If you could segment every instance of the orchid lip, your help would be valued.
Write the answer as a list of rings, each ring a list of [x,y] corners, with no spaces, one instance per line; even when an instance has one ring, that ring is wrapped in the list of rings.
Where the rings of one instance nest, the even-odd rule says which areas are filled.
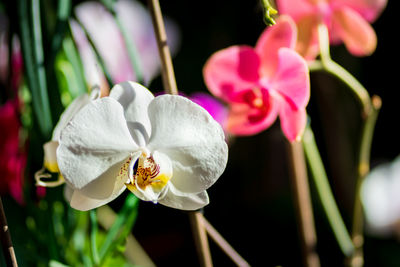
[[[145,148],[141,148],[142,153],[136,161],[133,161],[130,157],[129,170],[129,182],[125,184],[129,190],[135,193],[135,192],[143,196],[147,200],[149,200],[155,203],[164,196],[167,190],[167,185],[172,175],[165,173],[161,171],[161,165],[157,163],[152,154]]]

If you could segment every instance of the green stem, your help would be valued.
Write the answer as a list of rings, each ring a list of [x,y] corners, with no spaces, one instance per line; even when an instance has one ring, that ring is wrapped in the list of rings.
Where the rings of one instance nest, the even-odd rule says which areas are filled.
[[[101,69],[102,70],[107,81],[109,85],[110,86],[114,85],[112,77],[105,63],[95,45],[90,35],[87,31],[86,29],[79,20],[76,20],[76,21],[79,25],[85,34],[86,37],[92,49],[95,54],[97,60],[100,65]],[[70,32],[72,32],[71,27],[70,28]]]
[[[72,6],[71,0],[65,0],[63,1],[58,1],[57,10],[57,20],[54,34],[52,38],[50,60],[49,58],[48,63],[53,64],[57,54],[60,48],[63,41],[64,36],[68,27],[68,20],[70,16],[71,10],[71,4]]]
[[[139,54],[133,41],[129,34],[127,33],[126,29],[118,15],[114,13],[113,12],[115,20],[120,31],[123,37],[124,42],[127,50],[131,65],[135,73],[136,79],[137,82],[142,84],[144,81],[143,73],[141,67]]]
[[[354,247],[349,233],[341,216],[334,197],[330,187],[329,181],[321,158],[318,149],[311,127],[308,125],[306,129],[302,140],[306,158],[319,196],[321,202],[329,223],[332,229],[338,243],[342,251],[346,256],[350,256],[354,251]]]
[[[110,229],[102,246],[99,252],[100,266],[104,263],[108,256],[111,251],[124,240],[131,230],[137,216],[137,209],[139,201],[137,197],[132,194],[128,194],[128,195],[123,206],[118,214],[118,216]]]
[[[131,37],[128,33],[125,26],[124,25],[115,10],[115,5],[116,1],[114,0],[100,0],[103,4],[109,11],[113,16],[118,28],[119,29],[124,41],[125,46],[127,50],[130,61],[132,68],[135,72],[136,80],[139,83],[143,83],[144,81],[143,73],[140,62],[140,57],[135,45],[135,44]]]
[[[329,38],[327,29],[325,25],[321,24],[318,28],[321,61],[316,61],[310,65],[310,71],[323,70],[333,75],[345,83],[350,90],[354,93],[361,105],[363,125],[361,135],[361,140],[358,152],[359,152],[358,161],[357,165],[358,169],[356,180],[353,215],[352,230],[352,240],[355,250],[352,255],[347,257],[347,263],[351,266],[363,266],[363,217],[362,206],[360,198],[360,189],[362,182],[369,171],[370,153],[373,134],[377,118],[381,105],[381,101],[379,97],[375,96],[371,99],[365,87],[352,75],[342,67],[331,59],[329,51]]]
[[[364,223],[362,205],[360,195],[361,186],[364,179],[369,172],[370,168],[370,154],[374,131],[381,104],[381,99],[377,96],[373,96],[371,103],[372,107],[364,122],[360,145],[358,163],[358,176],[356,182],[354,202],[353,213],[352,235],[352,239],[356,249],[356,253],[349,261],[350,266],[363,266],[363,256],[362,249],[364,241],[363,234],[363,229]]]
[[[72,96],[72,98],[74,98],[84,93],[88,92],[87,86],[85,81],[84,72],[81,60],[79,54],[70,34],[68,34],[64,39],[62,43],[62,47],[67,59],[71,64],[73,68],[75,76],[76,76],[78,87],[73,90],[69,90]]]
[[[324,24],[320,24],[318,28],[320,48],[320,53],[321,61],[316,61],[309,65],[310,71],[323,70],[329,73],[345,83],[348,87],[355,95],[362,106],[363,116],[369,114],[371,108],[371,104],[370,97],[367,90],[365,88],[358,80],[345,69],[341,66],[332,60],[330,55],[329,48],[329,38],[327,29]]]
[[[43,48],[42,36],[41,25],[40,4],[39,0],[32,0],[32,12],[33,34],[34,53],[36,72],[39,89],[41,103],[43,110],[40,120],[46,121],[46,132],[50,133],[52,129],[52,122],[49,102],[47,90],[47,85],[45,68],[45,64]]]
[[[97,217],[96,210],[90,210],[90,235],[90,240],[91,258],[94,266],[97,266],[99,263],[99,257],[97,247],[97,238],[98,230]]]
[[[40,87],[37,74],[38,66],[34,53],[34,49],[32,48],[32,44],[35,43],[32,36],[31,27],[30,16],[28,4],[28,0],[20,0],[18,7],[18,14],[20,22],[21,41],[21,45],[23,54],[24,63],[26,74],[27,82],[32,95],[32,102],[33,108],[41,133],[45,137],[50,137],[51,132],[52,128],[51,118],[46,118],[46,116],[50,116],[49,110],[45,110],[45,107],[48,107],[48,103],[43,105],[43,101],[47,99],[47,91]],[[45,114],[47,111],[47,115]]]

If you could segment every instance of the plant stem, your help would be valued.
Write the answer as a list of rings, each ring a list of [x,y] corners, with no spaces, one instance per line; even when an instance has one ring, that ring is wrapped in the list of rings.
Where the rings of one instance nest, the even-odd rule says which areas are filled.
[[[32,0],[32,14],[33,34],[34,52],[35,64],[36,72],[40,95],[40,100],[42,107],[42,113],[40,118],[37,119],[42,120],[48,122],[46,124],[48,128],[45,132],[51,132],[52,128],[52,122],[49,101],[47,89],[47,84],[45,67],[45,63],[42,38],[41,23],[40,4],[39,0]]]
[[[6,262],[7,266],[11,266],[14,267],[18,266],[17,261],[14,250],[8,225],[1,197],[0,198],[0,223],[1,231],[0,236],[3,254]]]
[[[320,54],[321,60],[320,62],[316,61],[311,66],[310,70],[323,70],[333,75],[340,80],[345,83],[348,87],[354,94],[356,96],[362,107],[363,117],[370,113],[371,105],[370,97],[367,90],[365,88],[358,80],[345,69],[331,59],[329,49],[329,41],[328,30],[324,24],[320,24],[318,28],[318,32],[320,47]]]
[[[148,5],[152,19],[156,38],[160,57],[161,63],[161,71],[164,88],[164,92],[171,94],[178,94],[178,91],[174,73],[172,61],[170,51],[167,42],[167,37],[163,19],[159,2],[158,0],[148,0]]]
[[[320,24],[318,28],[321,61],[310,64],[310,70],[324,70],[336,77],[346,84],[348,88],[352,91],[357,98],[361,106],[362,112],[362,117],[363,124],[361,134],[358,161],[357,166],[358,170],[356,182],[353,213],[352,232],[352,240],[355,250],[353,254],[347,257],[346,262],[351,266],[356,267],[363,266],[363,254],[362,250],[364,241],[363,234],[363,217],[362,206],[360,196],[360,189],[362,182],[369,171],[371,146],[373,134],[378,114],[381,107],[381,100],[377,95],[371,99],[365,87],[352,75],[342,67],[331,59],[329,51],[329,40],[328,31],[325,25]]]
[[[97,217],[96,210],[90,210],[89,217],[90,215],[90,240],[91,258],[94,266],[97,266],[99,263],[99,257],[97,247],[97,238],[98,230]]]
[[[318,194],[329,223],[333,231],[339,245],[344,255],[351,256],[355,250],[349,233],[341,216],[331,189],[323,163],[317,147],[311,127],[308,125],[304,133],[302,140],[306,158],[311,171]]]
[[[99,257],[100,267],[104,263],[107,257],[114,247],[119,244],[119,241],[122,241],[131,230],[135,221],[137,215],[137,211],[136,211],[139,200],[132,194],[128,194],[126,198],[125,202],[114,223],[108,232],[105,240],[102,245],[102,246],[99,252]]]
[[[348,263],[350,266],[357,267],[363,266],[363,246],[364,242],[363,233],[364,220],[361,200],[360,195],[361,186],[364,179],[370,170],[370,154],[374,130],[376,122],[382,103],[379,96],[373,96],[371,102],[371,108],[363,123],[363,129],[361,134],[361,138],[357,170],[358,170],[358,176],[356,182],[354,202],[353,212],[352,233],[352,239],[356,250],[353,256],[348,258]]]
[[[143,84],[144,80],[143,72],[141,67],[139,54],[136,48],[134,41],[128,33],[125,27],[120,18],[115,10],[115,3],[118,2],[114,0],[108,1],[110,0],[100,0],[103,4],[113,16],[119,30],[123,38],[125,46],[127,50],[131,65],[132,68],[135,74],[137,82]]]
[[[41,87],[39,82],[38,73],[41,69],[41,75],[43,75],[44,66],[43,65],[43,60],[39,65],[38,57],[34,54],[39,52],[39,56],[43,54],[40,48],[41,44],[40,28],[39,30],[40,24],[35,26],[35,37],[31,29],[32,24],[40,23],[40,19],[36,18],[30,21],[30,17],[39,15],[37,9],[36,11],[29,13],[28,0],[20,0],[18,3],[18,14],[20,21],[21,44],[27,81],[30,90],[32,94],[33,109],[42,135],[46,138],[50,138],[52,127],[51,115],[49,107],[47,89]],[[35,9],[39,8],[35,2],[36,7],[31,9]],[[32,48],[32,44],[35,44],[35,48]],[[35,38],[39,38],[37,43]],[[42,78],[41,77],[43,83],[43,77]]]
[[[193,212],[189,212],[190,221],[192,226],[192,230],[196,245],[198,255],[200,262],[200,266],[207,267],[212,267],[213,265],[210,251],[206,232],[205,228],[203,224],[203,214],[199,211],[191,211]]]
[[[290,159],[292,175],[291,175],[297,213],[298,217],[298,221],[302,246],[304,265],[307,267],[316,267],[320,266],[319,256],[316,251],[317,240],[314,222],[312,207],[310,196],[309,187],[303,149],[300,142],[292,142],[288,144],[288,148]]]
[[[202,215],[201,219],[204,226],[207,232],[214,241],[229,257],[237,266],[246,267],[250,266],[245,259],[242,258],[232,247],[205,218]]]

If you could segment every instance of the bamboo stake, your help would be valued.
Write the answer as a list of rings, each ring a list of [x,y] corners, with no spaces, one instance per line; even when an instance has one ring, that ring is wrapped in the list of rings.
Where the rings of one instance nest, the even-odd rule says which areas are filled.
[[[292,174],[292,181],[296,207],[297,211],[298,221],[303,253],[304,265],[308,267],[319,267],[320,263],[318,255],[316,251],[317,238],[316,235],[313,214],[307,177],[307,171],[305,163],[304,152],[301,143],[296,141],[289,144],[289,150]]]
[[[18,266],[10,234],[4,209],[2,201],[0,196],[0,220],[1,232],[0,236],[2,247],[3,253],[6,263],[7,266],[17,267]]]
[[[209,267],[213,267],[211,255],[208,242],[207,235],[203,222],[203,216],[201,212],[197,211],[191,211],[193,212],[189,212],[189,215],[192,227],[193,234],[196,244],[197,251],[200,262],[200,266]]]
[[[159,2],[158,0],[148,0],[148,6],[151,15],[161,62],[161,72],[165,92],[171,94],[178,94],[178,91],[170,52],[167,41],[167,37],[165,27]],[[189,213],[189,215],[199,257],[201,266],[210,267],[212,266],[212,261],[206,233],[204,226],[201,221],[202,215],[199,211],[194,211]]]
[[[167,37],[161,10],[160,5],[158,0],[147,0],[152,19],[156,38],[160,57],[161,61],[161,71],[164,88],[164,91],[170,94],[178,94],[178,92],[173,67],[171,56],[167,41]]]
[[[234,263],[238,266],[242,267],[246,267],[250,266],[245,259],[242,258],[232,247],[218,232],[206,219],[206,218],[202,217],[202,222],[207,232],[213,240],[225,253],[225,254],[229,256]]]

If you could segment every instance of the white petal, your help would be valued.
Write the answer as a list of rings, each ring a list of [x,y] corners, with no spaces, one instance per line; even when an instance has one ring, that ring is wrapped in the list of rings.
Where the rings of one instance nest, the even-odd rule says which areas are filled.
[[[58,141],[49,141],[51,142],[47,142],[43,145],[44,155],[44,167],[48,169],[51,172],[57,172],[59,171],[57,161],[56,152],[59,144]]]
[[[163,199],[158,202],[161,204],[173,208],[184,210],[196,210],[201,208],[208,204],[209,200],[207,192],[203,191],[199,193],[184,193],[175,188],[172,184],[168,184],[168,191]]]
[[[57,151],[57,160],[61,173],[69,184],[75,189],[81,189],[91,183],[96,184],[94,181],[99,178],[113,166],[119,164],[130,155],[130,153],[136,151],[138,147],[131,137],[124,116],[122,106],[114,99],[107,97],[93,101],[85,106],[81,111],[77,113],[64,129],[61,133],[60,142]]]
[[[147,110],[149,103],[155,98],[152,94],[148,89],[141,85],[137,83],[133,82],[122,82],[122,83],[115,85],[112,89],[110,93],[110,97],[115,99],[120,102],[124,109],[125,116],[131,135],[137,144],[144,147],[148,142],[151,131],[151,125],[147,114]]]
[[[53,131],[52,141],[58,141],[60,137],[60,133],[65,127],[75,114],[87,104],[90,102],[90,98],[88,94],[82,94],[82,95],[74,99],[66,109],[61,115],[59,120]]]
[[[363,204],[367,222],[368,232],[379,234],[387,234],[391,232],[393,227],[400,219],[400,198],[398,193],[398,189],[400,185],[400,156],[392,162],[379,165],[371,170],[371,171],[363,182],[361,189],[361,197]]]
[[[173,175],[170,181],[178,190],[188,193],[198,193],[203,191],[212,185],[220,176],[223,172],[226,166],[228,154],[228,150],[223,131],[221,127],[211,116],[206,110],[193,102],[181,96],[171,95],[163,95],[157,97],[150,103],[148,111],[152,127],[152,132],[148,146],[150,151],[156,150],[168,155],[173,167]]]
[[[74,192],[74,189],[67,184],[65,184],[63,192],[64,198],[69,202],[71,201],[73,192]]]
[[[125,189],[124,187],[119,189],[121,191],[116,191],[111,195],[107,198],[103,199],[97,199],[91,198],[82,193],[82,191],[78,190],[74,190],[71,197],[70,203],[71,207],[78,210],[85,211],[93,209],[106,204],[110,202],[120,195]]]

